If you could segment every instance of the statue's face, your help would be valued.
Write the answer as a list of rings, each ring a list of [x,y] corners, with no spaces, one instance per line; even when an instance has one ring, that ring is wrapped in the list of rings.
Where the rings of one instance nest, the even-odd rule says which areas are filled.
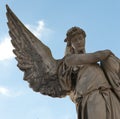
[[[82,34],[79,34],[75,35],[75,36],[71,38],[71,45],[75,51],[76,52],[80,53],[84,53],[85,41],[85,39],[83,35]]]

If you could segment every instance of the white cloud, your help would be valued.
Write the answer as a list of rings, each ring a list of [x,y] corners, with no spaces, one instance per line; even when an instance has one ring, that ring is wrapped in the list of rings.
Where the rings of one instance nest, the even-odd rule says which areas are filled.
[[[8,89],[4,87],[0,87],[0,94],[7,96],[9,95],[9,90]]]
[[[42,32],[43,32],[45,28],[44,29],[45,25],[43,21],[38,21],[38,25],[36,26],[28,25],[27,23],[26,27],[31,30],[34,35],[40,38],[42,34]]]
[[[6,96],[9,97],[14,97],[19,96],[23,93],[19,92],[15,92],[3,86],[0,86],[0,95]]]
[[[39,20],[41,21],[38,21],[36,26],[26,24],[28,25],[25,26],[29,29],[30,29],[31,32],[37,37],[43,40],[44,39],[48,40],[49,36],[53,33],[53,31],[45,26],[45,24],[43,20]]]
[[[13,51],[12,53],[13,47],[10,41],[10,37],[9,36],[5,36],[7,37],[1,39],[2,42],[0,42],[0,61],[2,61],[13,58],[14,56]],[[41,20],[40,22],[39,20],[37,26],[30,25],[26,25],[28,29],[30,29],[33,33],[35,35],[39,38],[42,38],[43,37],[47,40],[51,33],[52,33],[52,29],[51,31],[50,29],[45,27],[45,25],[44,21]]]
[[[4,38],[2,42],[0,42],[0,61],[3,60],[10,59],[14,57],[14,55],[12,51],[13,49],[13,47],[10,41],[10,36],[9,38],[8,36]]]

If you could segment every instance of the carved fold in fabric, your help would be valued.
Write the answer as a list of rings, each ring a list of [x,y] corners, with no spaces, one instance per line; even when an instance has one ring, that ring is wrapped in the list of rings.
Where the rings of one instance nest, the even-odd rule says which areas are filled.
[[[120,102],[120,60],[116,57],[112,55],[112,56],[103,61],[102,61],[101,65],[103,69],[108,81],[110,84],[112,88],[112,89],[118,98]]]
[[[67,95],[69,95],[72,100],[76,105],[78,117],[78,119],[120,119],[120,60],[114,56],[112,56],[105,60],[101,62],[101,65],[96,64],[98,63],[92,64],[94,63],[89,64],[81,65],[81,67],[71,67],[66,65],[64,59],[65,58],[57,60],[53,58],[52,54],[49,48],[45,45],[30,32],[21,22],[10,9],[7,5],[7,15],[8,21],[9,33],[12,39],[11,41],[14,47],[14,52],[16,56],[16,60],[18,61],[18,66],[20,70],[24,71],[24,80],[28,82],[33,90],[52,97],[63,97]]]

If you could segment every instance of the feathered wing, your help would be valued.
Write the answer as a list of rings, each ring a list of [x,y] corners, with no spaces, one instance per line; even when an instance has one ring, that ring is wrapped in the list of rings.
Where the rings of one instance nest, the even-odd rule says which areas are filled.
[[[8,21],[9,33],[12,39],[11,41],[15,49],[13,51],[16,56],[16,60],[18,61],[18,66],[23,72],[24,70],[24,80],[28,81],[30,85],[31,89],[32,87],[34,91],[39,92],[43,94],[48,95],[54,97],[61,97],[66,95],[66,92],[62,90],[61,86],[59,82],[57,73],[57,69],[61,61],[62,60],[55,60],[52,56],[50,49],[46,46],[31,33],[21,22],[11,10],[8,6],[9,5],[6,5],[7,11],[7,17]]]
[[[120,59],[115,56],[111,55],[111,56],[106,59],[107,60],[102,61],[101,66],[105,74],[107,79],[110,84],[112,89],[120,101]]]

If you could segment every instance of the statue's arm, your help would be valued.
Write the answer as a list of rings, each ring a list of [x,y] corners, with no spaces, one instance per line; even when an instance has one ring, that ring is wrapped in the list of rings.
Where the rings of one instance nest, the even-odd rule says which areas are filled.
[[[66,55],[65,61],[67,65],[72,66],[86,64],[95,63],[101,61],[105,59],[113,53],[109,50],[104,50],[102,51],[98,51],[93,53],[79,54],[74,54],[67,56]]]

